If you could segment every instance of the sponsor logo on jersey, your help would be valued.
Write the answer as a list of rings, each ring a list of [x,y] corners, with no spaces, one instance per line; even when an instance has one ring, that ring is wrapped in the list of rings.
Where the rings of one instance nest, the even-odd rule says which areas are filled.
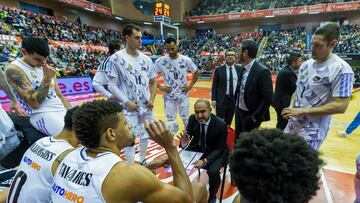
[[[84,196],[79,195],[70,191],[66,191],[64,188],[54,183],[52,187],[53,191],[58,195],[66,199],[76,203],[81,203],[85,202],[85,200]]]
[[[180,69],[184,69],[185,67],[185,65],[180,65]]]
[[[37,79],[37,74],[34,72],[30,72],[30,75],[33,77],[31,78]]]
[[[37,171],[40,171],[41,169],[41,165],[30,159],[29,157],[25,156],[24,155],[23,162],[25,163],[29,165],[29,166]]]
[[[131,70],[133,69],[133,66],[130,64],[128,64],[128,68],[126,69]]]

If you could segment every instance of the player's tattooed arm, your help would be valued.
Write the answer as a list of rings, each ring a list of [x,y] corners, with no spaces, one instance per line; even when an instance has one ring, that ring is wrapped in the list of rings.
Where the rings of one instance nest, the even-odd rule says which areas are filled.
[[[16,66],[10,65],[6,70],[5,72],[7,81],[14,89],[19,95],[21,97],[33,108],[39,108],[40,104],[44,101],[48,93],[50,86],[51,78],[47,77],[44,77],[38,89],[36,91],[31,84],[31,83],[26,75],[23,70]]]
[[[11,91],[6,80],[4,71],[1,68],[0,71],[0,89],[2,89],[9,98],[9,99],[13,101],[14,99],[15,101],[15,97]]]

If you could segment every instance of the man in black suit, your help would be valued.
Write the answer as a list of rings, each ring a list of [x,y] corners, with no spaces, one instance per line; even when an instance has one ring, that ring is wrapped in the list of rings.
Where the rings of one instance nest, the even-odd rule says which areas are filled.
[[[220,118],[224,119],[225,122],[229,125],[231,125],[235,110],[235,92],[237,84],[238,79],[240,75],[240,67],[235,64],[235,51],[232,49],[228,49],[225,53],[226,64],[215,69],[212,86],[212,105],[216,110],[216,115]]]
[[[258,47],[257,43],[252,40],[245,40],[241,42],[239,49],[239,62],[244,66],[241,71],[241,76],[238,83],[236,91],[236,95],[235,126],[236,136],[238,137],[241,132],[248,132],[260,126],[261,122],[270,120],[269,108],[272,103],[273,95],[271,72],[263,65],[255,60],[257,55]]]
[[[280,70],[277,76],[275,89],[273,107],[275,108],[277,115],[277,123],[276,128],[284,130],[288,122],[288,120],[284,118],[281,114],[282,110],[290,105],[291,98],[296,88],[297,74],[296,72],[299,68],[303,62],[303,58],[300,53],[292,52],[287,58],[287,66]]]
[[[209,198],[208,202],[216,202],[216,194],[221,182],[219,171],[224,165],[227,154],[226,142],[227,138],[227,125],[223,120],[211,113],[211,106],[209,101],[204,99],[200,99],[195,102],[194,108],[196,113],[189,117],[189,121],[186,127],[186,132],[181,134],[180,139],[180,147],[190,151],[202,152],[203,154],[200,160],[195,161],[195,167],[199,169],[202,168],[206,169],[209,177]]]

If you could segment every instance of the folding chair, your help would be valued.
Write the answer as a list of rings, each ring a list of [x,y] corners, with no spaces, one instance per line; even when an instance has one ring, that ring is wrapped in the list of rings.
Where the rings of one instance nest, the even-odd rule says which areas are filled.
[[[228,126],[227,132],[228,130],[227,137],[227,148],[229,152],[229,155],[233,150],[233,149],[235,142],[236,135],[235,134],[235,130]],[[228,162],[228,158],[227,158],[224,165],[224,169],[222,181],[221,187],[220,198],[220,203],[222,203],[223,196],[224,190],[225,181],[227,168]]]

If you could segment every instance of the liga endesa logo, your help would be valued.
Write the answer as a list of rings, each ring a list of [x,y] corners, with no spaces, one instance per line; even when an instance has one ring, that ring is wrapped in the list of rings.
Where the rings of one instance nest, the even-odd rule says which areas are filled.
[[[93,92],[92,82],[90,77],[80,77],[76,78],[59,78],[57,79],[58,83],[58,85],[63,95],[71,95],[85,93],[89,93]],[[0,103],[9,102],[11,102],[10,101],[6,94],[0,89]]]

